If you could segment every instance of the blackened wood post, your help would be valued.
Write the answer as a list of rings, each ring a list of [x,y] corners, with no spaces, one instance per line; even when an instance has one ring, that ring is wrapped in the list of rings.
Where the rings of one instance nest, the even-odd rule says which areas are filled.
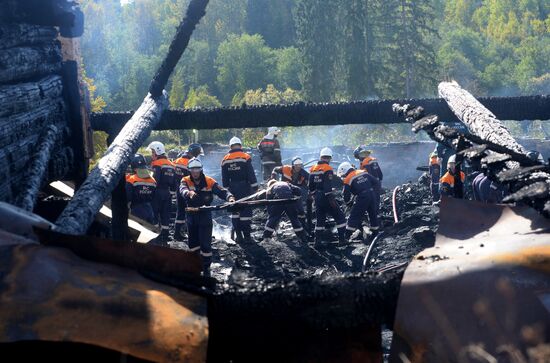
[[[163,90],[170,75],[186,47],[196,25],[204,15],[208,0],[192,0],[188,7],[186,15],[178,28],[167,55],[151,84],[150,91],[139,108],[114,139],[105,154],[92,170],[85,181],[64,210],[56,222],[58,232],[69,234],[85,234],[104,202],[117,185],[121,185],[126,169],[132,157],[161,119],[162,114],[168,107],[168,101],[167,94]]]
[[[23,180],[20,191],[17,197],[16,205],[26,210],[31,211],[33,210],[39,190],[43,183],[52,151],[54,149],[59,133],[59,129],[54,125],[50,125],[46,130],[45,134],[43,135],[31,161],[30,166]]]

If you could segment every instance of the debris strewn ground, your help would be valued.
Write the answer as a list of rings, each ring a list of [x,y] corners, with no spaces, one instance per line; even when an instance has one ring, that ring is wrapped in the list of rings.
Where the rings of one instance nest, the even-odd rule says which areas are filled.
[[[237,283],[254,280],[275,281],[288,281],[298,277],[333,275],[361,272],[365,255],[369,247],[366,243],[351,243],[345,247],[334,244],[328,244],[320,248],[305,244],[296,237],[288,220],[283,219],[274,238],[267,242],[260,242],[267,215],[265,209],[255,209],[253,221],[253,235],[258,243],[253,244],[239,245],[231,240],[230,220],[225,212],[215,215],[214,240],[213,276],[220,282]],[[429,188],[424,178],[418,182],[401,185],[397,194],[397,208],[400,221],[395,224],[392,209],[392,190],[386,191],[381,199],[381,220],[383,233],[378,239],[372,253],[368,268],[372,270],[378,270],[386,267],[404,269],[404,266],[396,266],[408,262],[417,253],[426,247],[433,245],[438,222],[438,206],[432,206]],[[184,244],[172,243],[172,247],[185,248]]]

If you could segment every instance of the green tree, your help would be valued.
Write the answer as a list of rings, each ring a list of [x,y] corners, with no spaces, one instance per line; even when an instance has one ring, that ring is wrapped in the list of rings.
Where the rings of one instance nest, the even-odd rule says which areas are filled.
[[[221,43],[218,52],[216,60],[216,66],[218,71],[217,84],[222,96],[223,102],[230,102],[234,94],[244,92],[248,89],[253,89],[262,87],[274,81],[275,57],[272,49],[267,46],[260,35],[252,35],[244,34],[240,36],[236,35],[230,35],[227,40]]]
[[[329,101],[335,99],[336,90],[335,83],[335,74],[337,46],[340,40],[335,35],[335,30],[338,26],[335,15],[338,9],[337,1],[315,0],[298,0],[296,5],[295,18],[297,33],[297,44],[302,53],[303,67],[300,79],[305,96],[311,101]]]

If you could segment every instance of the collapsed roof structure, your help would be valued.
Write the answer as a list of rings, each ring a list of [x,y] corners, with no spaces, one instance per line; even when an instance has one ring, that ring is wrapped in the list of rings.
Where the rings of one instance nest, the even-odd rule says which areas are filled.
[[[77,39],[83,32],[83,16],[75,0],[3,0],[0,18],[0,150],[3,176],[0,180],[0,200],[28,211],[36,210],[37,195],[53,180],[72,180],[76,195],[55,215],[44,213],[49,221],[3,205],[0,238],[0,302],[0,341],[4,348],[19,354],[73,352],[63,358],[100,357],[117,360],[121,354],[148,361],[281,361],[381,361],[381,325],[392,326],[395,333],[390,361],[469,361],[480,356],[547,354],[550,330],[548,222],[550,169],[530,160],[499,120],[550,119],[549,95],[480,99],[481,103],[455,83],[441,83],[439,91],[441,99],[361,101],[349,103],[243,107],[208,110],[169,110],[164,86],[186,47],[195,27],[205,13],[208,0],[191,0],[186,14],[140,108],[134,112],[90,114],[86,93],[81,80]],[[255,282],[241,286],[221,286],[199,276],[200,262],[195,254],[153,246],[127,243],[128,212],[124,192],[124,171],[134,153],[153,129],[219,128],[231,123],[232,127],[288,126],[411,122],[414,131],[424,130],[435,140],[457,149],[459,157],[480,160],[493,178],[512,187],[509,203],[521,202],[523,206],[494,206],[445,198],[441,206],[440,225],[434,246],[418,254],[410,265],[378,272],[307,277],[276,283]],[[119,241],[92,236],[89,229],[101,207],[111,197],[113,237]],[[92,155],[91,130],[108,131],[111,146],[95,168],[88,174],[88,160]],[[460,120],[469,128],[467,135],[442,125],[439,120]],[[38,342],[63,342],[44,346]]]

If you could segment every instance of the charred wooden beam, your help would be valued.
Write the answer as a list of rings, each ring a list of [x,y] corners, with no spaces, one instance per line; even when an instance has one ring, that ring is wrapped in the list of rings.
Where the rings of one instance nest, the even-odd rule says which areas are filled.
[[[25,83],[13,85],[8,85],[0,86],[0,118],[3,117],[31,111],[48,103],[57,103],[62,95],[63,87],[61,77],[53,75],[41,79],[37,82]]]
[[[23,46],[36,45],[50,42],[58,37],[58,30],[52,26],[43,26],[25,23],[18,23],[16,24],[0,24],[0,49],[6,49],[18,46]]]
[[[17,198],[16,205],[26,210],[31,211],[33,210],[39,190],[43,184],[44,179],[52,151],[54,149],[60,130],[54,125],[49,125],[42,137],[39,145],[34,153],[26,174],[24,178],[24,182]]]
[[[70,234],[85,234],[104,202],[122,177],[131,158],[149,135],[153,127],[160,119],[162,112],[168,107],[168,101],[165,94],[157,99],[153,99],[149,94],[144,100],[141,106],[120,132],[99,162],[92,170],[85,181],[75,194],[72,199],[56,222],[58,230],[63,233]]]
[[[163,112],[168,106],[168,101],[166,93],[159,93],[158,88],[163,89],[173,68],[181,56],[187,45],[196,25],[204,15],[208,0],[192,0],[171,44],[168,52],[151,85],[151,91],[146,97],[138,110],[125,125],[96,166],[82,185],[56,222],[58,230],[67,234],[84,234],[90,225],[106,199],[123,177],[131,158],[149,135],[152,130],[160,120]],[[118,199],[113,206],[122,205]],[[121,213],[119,210],[113,210],[113,214]]]
[[[235,128],[281,126],[303,126],[349,124],[382,124],[405,123],[403,119],[391,111],[393,103],[410,103],[424,108],[427,112],[437,114],[443,121],[459,121],[443,99],[419,99],[415,100],[382,100],[327,104],[299,103],[288,105],[274,105],[231,107],[215,109],[187,110],[168,110],[155,130],[188,129],[214,129],[231,127]],[[520,97],[499,97],[481,98],[480,102],[495,113],[500,119],[509,120],[550,120],[550,96],[522,96]],[[122,127],[125,121],[133,113],[129,111],[92,114],[92,128],[99,131],[114,132]]]
[[[60,71],[62,58],[60,45],[58,41],[54,41],[44,44],[29,46],[10,48],[0,52],[0,83],[14,83],[57,73]]]
[[[471,133],[483,139],[508,148],[516,152],[525,154],[525,150],[513,137],[501,121],[490,111],[485,107],[473,96],[468,92],[460,87],[456,82],[441,82],[438,88],[439,94],[447,103],[453,112],[468,128]]]

